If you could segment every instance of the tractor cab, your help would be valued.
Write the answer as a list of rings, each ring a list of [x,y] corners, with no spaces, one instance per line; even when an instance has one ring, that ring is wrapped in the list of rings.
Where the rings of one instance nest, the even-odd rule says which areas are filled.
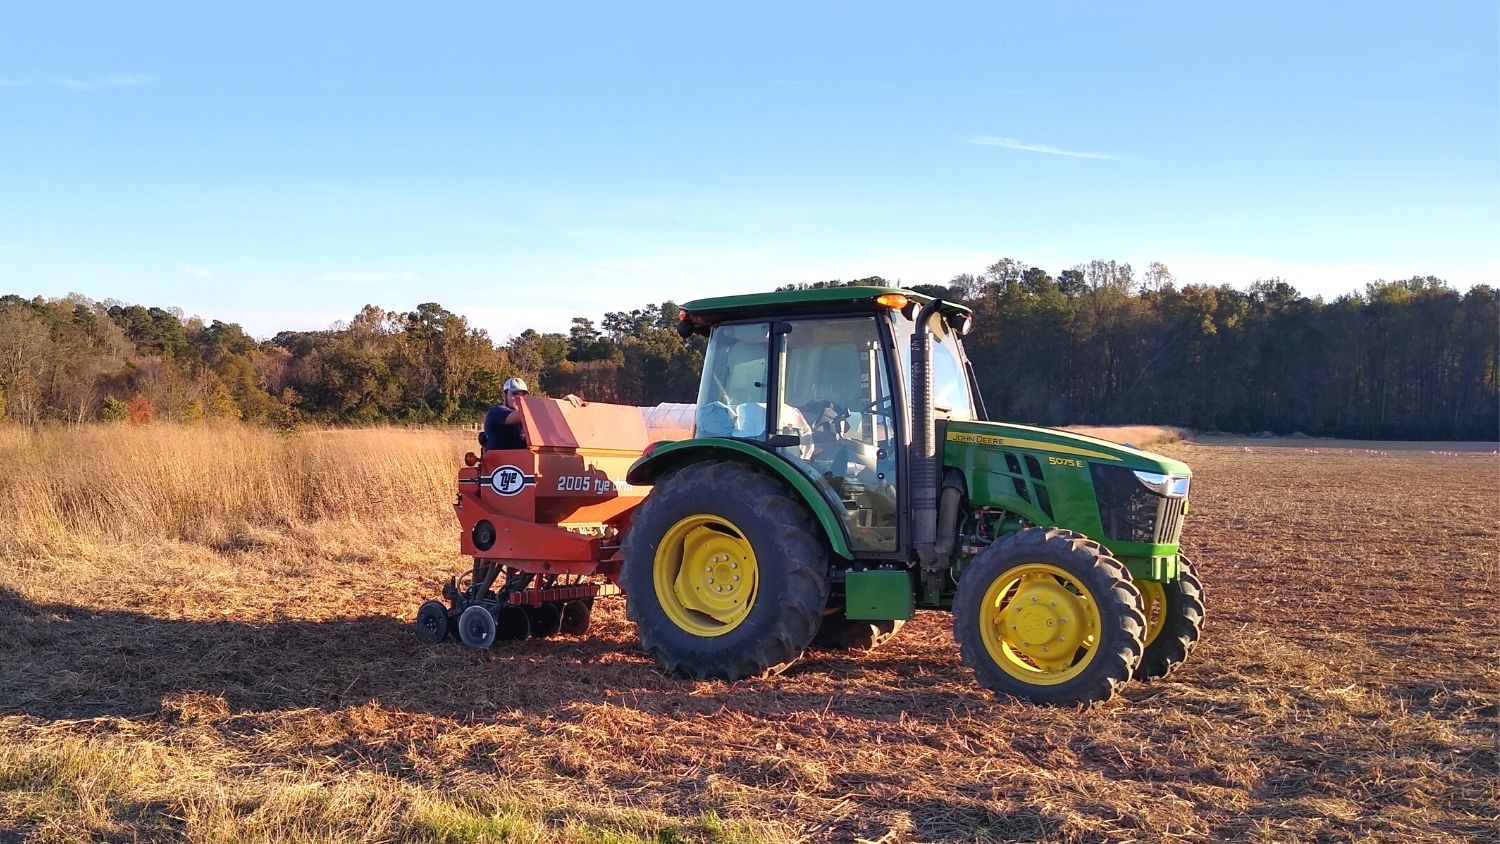
[[[684,313],[682,330],[710,335],[695,415],[695,438],[726,438],[753,443],[775,454],[811,484],[841,522],[851,552],[860,556],[903,556],[909,545],[901,522],[911,414],[910,351],[917,313],[930,298],[889,289],[846,288],[696,301]],[[951,304],[928,316],[933,348],[933,412],[941,419],[973,420],[982,418],[982,409],[958,335],[968,321],[969,309]]]

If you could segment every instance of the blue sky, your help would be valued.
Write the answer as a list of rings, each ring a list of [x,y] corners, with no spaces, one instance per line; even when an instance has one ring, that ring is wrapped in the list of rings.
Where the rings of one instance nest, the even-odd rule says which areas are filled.
[[[504,338],[528,326],[559,331],[574,316],[802,281],[879,275],[907,283],[940,282],[1010,256],[1055,272],[1095,258],[1165,263],[1182,282],[1243,284],[1279,275],[1309,294],[1340,295],[1375,279],[1434,273],[1461,288],[1500,280],[1500,8],[1490,3],[924,3],[350,4],[56,3],[7,5],[0,23],[0,292],[118,298],[241,323],[254,334],[328,326],[368,302],[399,309],[435,300]]]

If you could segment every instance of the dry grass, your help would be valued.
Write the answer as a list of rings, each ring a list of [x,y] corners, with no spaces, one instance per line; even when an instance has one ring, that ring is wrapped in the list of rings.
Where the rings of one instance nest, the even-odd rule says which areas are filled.
[[[1134,425],[1132,426],[1066,426],[1065,430],[1071,431],[1118,443],[1149,449],[1156,446],[1180,442],[1188,436],[1188,432],[1184,429],[1171,426],[1156,426]]]
[[[140,428],[101,426],[77,429],[34,429],[0,425],[0,514],[6,522],[5,547],[40,555],[83,536],[93,541],[175,540],[215,547],[241,540],[248,531],[294,527],[327,520],[368,525],[396,520],[434,523],[443,519],[442,506],[450,500],[454,467],[468,445],[462,435],[393,429],[306,432],[292,435],[241,427],[182,427],[165,425]]]
[[[779,679],[728,684],[666,678],[639,652],[617,601],[602,603],[591,638],[501,645],[488,653],[417,645],[405,620],[458,567],[448,502],[462,435],[392,431],[278,435],[240,430],[0,431],[0,841],[184,840],[191,841],[899,841],[1060,840],[1461,841],[1494,838],[1500,813],[1496,759],[1497,467],[1494,457],[1348,453],[1169,445],[1196,473],[1188,543],[1210,592],[1210,627],[1192,662],[1169,681],[1132,685],[1116,702],[1087,711],[1047,710],[990,698],[959,665],[945,614],[924,613],[884,650],[862,657],[815,652]]]

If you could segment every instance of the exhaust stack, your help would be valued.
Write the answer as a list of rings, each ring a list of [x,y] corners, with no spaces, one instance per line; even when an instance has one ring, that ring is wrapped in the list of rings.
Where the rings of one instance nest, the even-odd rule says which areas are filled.
[[[920,565],[924,593],[935,599],[941,587],[944,564],[935,550],[938,513],[938,474],[932,394],[931,341],[927,323],[943,304],[943,299],[934,299],[923,306],[917,315],[911,346],[912,420],[912,498],[911,521],[914,545]]]

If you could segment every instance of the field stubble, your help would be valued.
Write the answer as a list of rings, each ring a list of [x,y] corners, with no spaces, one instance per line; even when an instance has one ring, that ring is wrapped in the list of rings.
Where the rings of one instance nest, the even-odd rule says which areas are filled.
[[[465,562],[453,553],[452,474],[467,441],[456,434],[391,430],[276,435],[259,430],[162,428],[32,432],[0,428],[0,839],[229,841],[872,840],[1068,840],[1460,841],[1495,837],[1500,806],[1496,760],[1497,461],[1488,455],[1381,454],[1167,444],[1158,449],[1187,460],[1197,474],[1185,541],[1208,588],[1210,623],[1191,662],[1167,681],[1130,685],[1116,701],[1090,710],[1051,710],[990,698],[959,664],[946,615],[926,612],[874,655],[812,652],[782,677],[729,684],[668,678],[640,653],[618,602],[602,602],[590,638],[502,645],[489,652],[418,645],[406,629],[410,614]]]

